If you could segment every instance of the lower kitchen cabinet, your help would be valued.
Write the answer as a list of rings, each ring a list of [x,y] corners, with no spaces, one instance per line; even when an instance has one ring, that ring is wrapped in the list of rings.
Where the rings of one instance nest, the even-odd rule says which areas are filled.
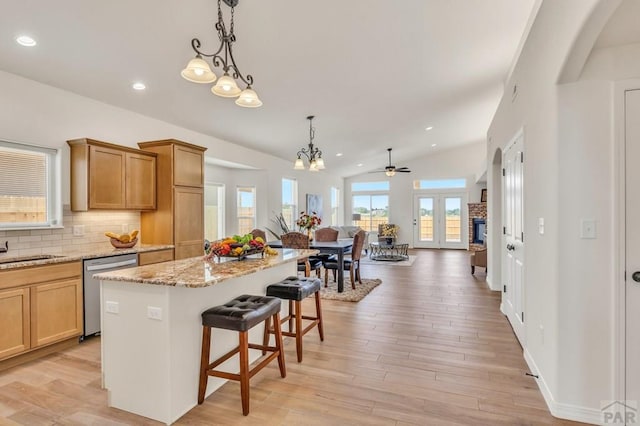
[[[82,266],[81,262],[64,263],[13,269],[0,271],[0,354],[0,361],[30,353],[50,345],[79,337],[83,332]]]
[[[0,334],[0,360],[25,351],[30,348],[30,306],[29,302],[30,290],[28,287],[8,290],[0,291],[0,322],[2,330]]]

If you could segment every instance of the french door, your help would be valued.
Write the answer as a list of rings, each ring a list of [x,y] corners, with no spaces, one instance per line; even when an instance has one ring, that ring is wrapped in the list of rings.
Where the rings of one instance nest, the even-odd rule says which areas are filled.
[[[502,275],[504,280],[503,295],[503,312],[510,322],[514,331],[522,346],[525,347],[525,330],[524,323],[525,319],[524,252],[524,232],[523,228],[524,220],[523,200],[524,148],[524,137],[522,132],[505,151],[502,159],[503,171],[503,249],[503,271]]]
[[[453,248],[462,249],[466,248],[467,228],[466,194],[460,193],[430,193],[414,195],[414,248]]]

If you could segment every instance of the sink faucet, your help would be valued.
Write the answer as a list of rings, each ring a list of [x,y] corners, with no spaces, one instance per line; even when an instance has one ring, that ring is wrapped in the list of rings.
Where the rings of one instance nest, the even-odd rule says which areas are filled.
[[[5,241],[5,247],[0,247],[0,253],[6,253],[8,250],[8,241]]]

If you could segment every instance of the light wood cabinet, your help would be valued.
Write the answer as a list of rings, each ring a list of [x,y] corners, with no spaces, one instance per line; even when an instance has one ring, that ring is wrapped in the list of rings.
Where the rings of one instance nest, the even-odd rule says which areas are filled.
[[[22,268],[0,271],[0,338],[0,360],[6,359],[32,352],[44,347],[70,339],[75,339],[83,333],[82,263],[79,261],[57,264]]]
[[[0,334],[0,360],[25,351],[30,348],[30,325],[29,310],[30,306],[29,301],[30,292],[29,288],[15,289],[0,291],[0,327],[2,331]]]
[[[152,264],[160,263],[173,260],[174,258],[174,249],[163,249],[165,250],[160,250],[148,252],[142,252],[138,253],[138,266],[142,266]]]
[[[204,240],[204,151],[207,149],[176,140],[165,140],[139,143],[140,148],[157,154],[157,210],[152,212],[141,212],[141,233],[142,243],[155,244],[171,244],[175,246],[174,256],[176,260],[202,255]]]
[[[71,151],[71,211],[86,211],[90,209],[149,210],[156,209],[156,159],[154,154],[135,149],[85,138],[68,141]]]

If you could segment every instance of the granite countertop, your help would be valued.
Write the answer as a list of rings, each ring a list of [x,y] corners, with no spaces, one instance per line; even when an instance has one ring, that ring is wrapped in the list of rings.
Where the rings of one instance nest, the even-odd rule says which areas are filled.
[[[76,261],[88,259],[119,255],[155,251],[174,248],[173,245],[138,244],[131,248],[116,249],[109,243],[104,244],[99,244],[89,249],[83,248],[76,251],[70,250],[64,250],[63,252],[53,251],[50,253],[38,255],[28,255],[15,257],[7,256],[0,256],[0,270],[12,269]]]
[[[94,278],[101,280],[114,281],[121,281],[131,283],[148,284],[194,288],[207,287],[234,278],[254,273],[258,271],[274,267],[284,263],[294,262],[298,259],[317,254],[319,250],[306,250],[284,249],[279,251],[278,255],[261,257],[251,256],[243,260],[232,259],[224,260],[220,263],[216,260],[206,260],[202,257],[197,257],[107,272],[95,274]]]

